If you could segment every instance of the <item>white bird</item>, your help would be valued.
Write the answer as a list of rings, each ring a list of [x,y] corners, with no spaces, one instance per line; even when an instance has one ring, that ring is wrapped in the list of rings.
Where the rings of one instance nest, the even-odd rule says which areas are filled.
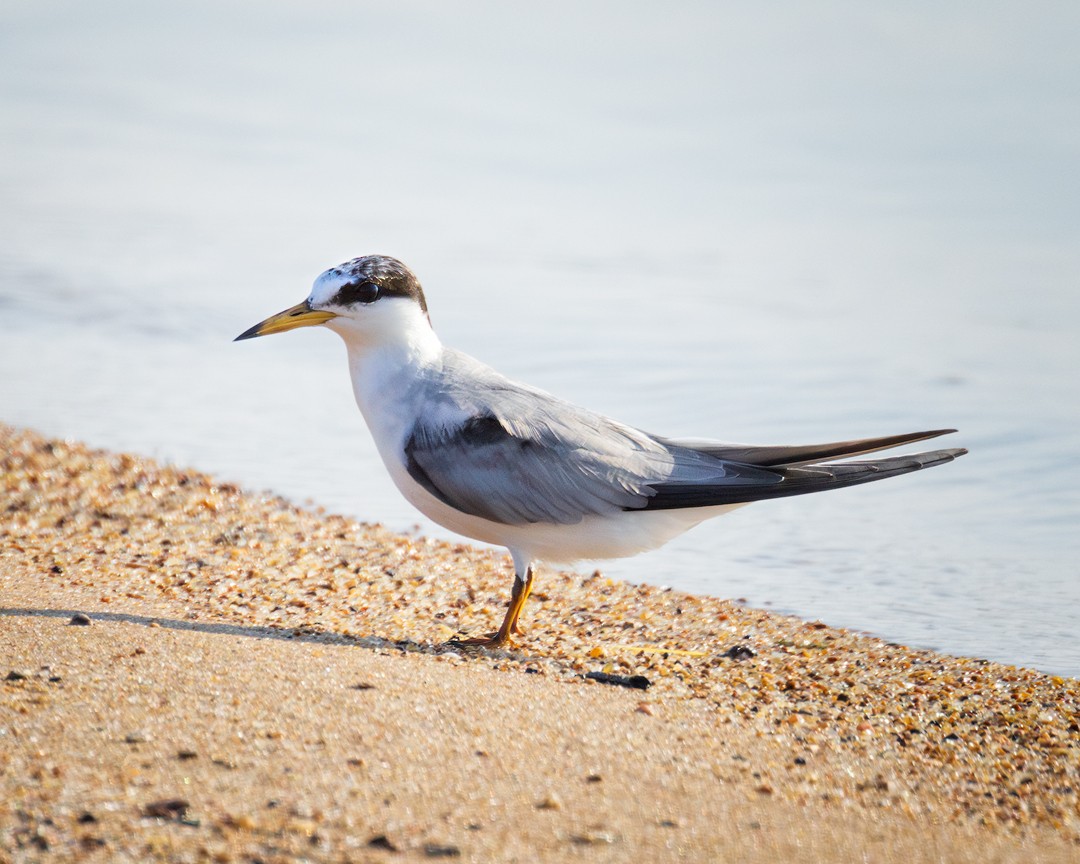
[[[395,258],[367,255],[321,273],[306,300],[248,329],[236,341],[319,324],[339,333],[345,342],[355,397],[389,473],[406,499],[433,521],[467,537],[508,548],[514,562],[515,579],[508,609],[498,632],[461,643],[496,647],[521,633],[517,620],[532,588],[537,562],[559,563],[630,556],[659,546],[699,523],[752,501],[828,490],[873,481],[948,462],[967,452],[958,448],[863,461],[827,463],[941,435],[956,430],[939,430],[808,446],[758,446],[658,437],[571,404],[536,388],[516,383],[467,355],[444,346],[432,328],[421,284],[407,267]]]

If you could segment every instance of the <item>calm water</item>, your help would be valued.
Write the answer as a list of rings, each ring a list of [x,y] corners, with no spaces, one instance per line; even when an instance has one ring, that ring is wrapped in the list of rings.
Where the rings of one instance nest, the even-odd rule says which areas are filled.
[[[955,425],[972,455],[931,472],[827,495],[761,504],[700,527],[660,552],[603,566],[610,575],[731,597],[920,645],[1080,675],[1080,421],[1080,75],[1074,42],[1080,11],[1074,4],[981,4],[978,19],[928,3],[875,12],[855,2],[715,11],[713,3],[686,3],[658,14],[651,3],[548,4],[541,12],[481,3],[154,4],[5,2],[0,23],[0,420],[189,465],[371,521],[447,536],[408,508],[387,479],[354,405],[338,337],[311,330],[234,346],[232,336],[299,299],[324,267],[369,251],[398,255],[421,276],[442,338],[510,374],[654,432],[764,442],[808,442]]]

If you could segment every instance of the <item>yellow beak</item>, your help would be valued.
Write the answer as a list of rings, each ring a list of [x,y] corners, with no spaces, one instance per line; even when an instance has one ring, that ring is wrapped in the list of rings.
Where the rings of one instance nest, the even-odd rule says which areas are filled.
[[[260,336],[283,332],[301,327],[318,325],[338,316],[333,312],[310,309],[309,304],[305,301],[268,318],[239,335],[234,341],[240,341]]]

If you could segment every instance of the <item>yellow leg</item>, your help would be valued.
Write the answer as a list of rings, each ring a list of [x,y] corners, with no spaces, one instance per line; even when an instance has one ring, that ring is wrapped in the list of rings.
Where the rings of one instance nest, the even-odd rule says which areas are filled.
[[[452,644],[467,646],[494,648],[501,647],[511,641],[511,634],[523,635],[523,631],[518,627],[518,621],[521,611],[533,589],[534,579],[532,567],[528,566],[526,570],[525,580],[516,574],[510,601],[502,623],[498,631],[487,636],[458,640],[452,640]]]
[[[527,568],[524,584],[515,574],[515,582],[508,614],[513,611],[509,632],[516,635],[524,635],[524,631],[518,626],[518,620],[521,612],[532,591],[534,583],[534,573],[531,565]]]

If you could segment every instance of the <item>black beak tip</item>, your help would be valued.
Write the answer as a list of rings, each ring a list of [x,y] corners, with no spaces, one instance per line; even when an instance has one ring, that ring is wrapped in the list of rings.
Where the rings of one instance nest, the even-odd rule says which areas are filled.
[[[239,335],[233,340],[234,342],[241,341],[257,337],[257,336],[262,335],[258,332],[261,325],[255,325]]]

